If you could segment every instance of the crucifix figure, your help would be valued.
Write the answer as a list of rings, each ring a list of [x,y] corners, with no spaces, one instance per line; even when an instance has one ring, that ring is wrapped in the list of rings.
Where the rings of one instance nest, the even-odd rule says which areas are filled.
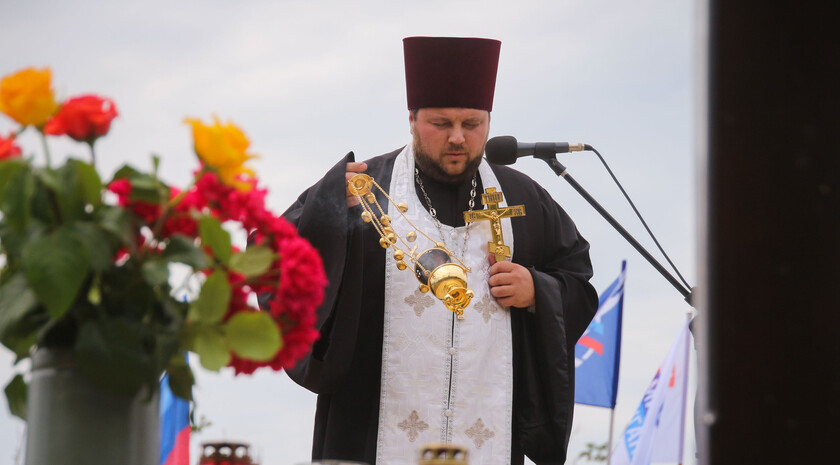
[[[499,203],[503,202],[503,196],[502,192],[497,192],[495,188],[491,187],[486,189],[484,194],[482,194],[482,203],[488,207],[484,210],[470,211],[464,212],[464,216],[465,222],[471,222],[485,220],[489,220],[491,225],[492,241],[488,243],[488,249],[489,253],[494,254],[497,261],[502,261],[511,256],[509,246],[504,245],[501,224],[501,218],[525,216],[525,212],[524,205],[512,206],[499,208]]]

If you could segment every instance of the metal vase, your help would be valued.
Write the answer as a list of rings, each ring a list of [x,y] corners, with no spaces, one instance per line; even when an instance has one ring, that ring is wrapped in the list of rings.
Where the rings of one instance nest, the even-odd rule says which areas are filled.
[[[145,391],[133,398],[109,392],[90,384],[77,370],[70,350],[54,350],[41,348],[34,353],[27,407],[27,424],[26,465],[67,465],[90,464],[157,465],[159,457],[159,398],[157,392],[148,400]]]

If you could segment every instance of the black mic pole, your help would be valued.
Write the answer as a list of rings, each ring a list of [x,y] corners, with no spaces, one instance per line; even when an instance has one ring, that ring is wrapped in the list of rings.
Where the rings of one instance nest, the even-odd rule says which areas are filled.
[[[567,171],[565,167],[556,159],[553,150],[549,156],[548,151],[535,150],[534,157],[542,159],[547,163],[557,175],[563,178],[611,225],[667,280],[682,294],[688,304],[693,307],[692,298],[692,291],[686,288],[680,283],[631,235],[581,186],[572,177]]]

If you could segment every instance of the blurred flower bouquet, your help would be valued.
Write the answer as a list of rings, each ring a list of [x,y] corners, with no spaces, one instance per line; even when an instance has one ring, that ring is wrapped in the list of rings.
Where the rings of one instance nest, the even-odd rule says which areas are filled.
[[[189,400],[194,379],[183,352],[197,353],[203,367],[213,371],[231,365],[239,373],[250,373],[259,367],[288,368],[307,352],[316,337],[314,309],[321,303],[326,280],[318,253],[296,233],[295,227],[265,208],[266,189],[259,189],[255,173],[244,165],[251,157],[248,138],[233,124],[189,119],[199,163],[192,184],[181,191],[158,178],[159,159],[153,158],[153,171],[144,173],[126,164],[104,183],[95,167],[95,142],[107,133],[118,110],[112,101],[92,94],[55,101],[50,71],[29,68],[0,80],[0,111],[20,124],[20,129],[0,139],[0,341],[17,355],[17,362],[30,356],[35,347],[72,350],[78,370],[97,386],[134,396],[144,385],[154,392],[164,370],[170,373],[170,384],[176,394]],[[91,161],[70,159],[61,167],[50,166],[49,137],[66,135],[89,146]],[[39,166],[16,144],[16,136],[30,127],[41,134],[46,165]],[[5,388],[12,413],[23,417],[26,386],[20,374]],[[249,246],[243,251],[233,246],[229,229],[239,227],[249,235]],[[262,310],[249,303],[249,295],[269,296]],[[192,286],[193,293],[179,292]]]

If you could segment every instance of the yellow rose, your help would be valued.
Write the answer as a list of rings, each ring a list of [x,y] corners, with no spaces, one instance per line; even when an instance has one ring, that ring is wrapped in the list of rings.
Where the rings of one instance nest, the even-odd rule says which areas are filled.
[[[214,116],[214,124],[210,126],[203,124],[200,120],[188,118],[184,121],[192,125],[195,151],[206,167],[216,172],[223,183],[242,191],[250,190],[252,185],[241,180],[254,177],[254,171],[244,166],[245,161],[256,157],[256,155],[247,153],[250,142],[240,129],[231,122],[222,125],[218,119]]]
[[[22,125],[31,125],[41,128],[55,112],[58,106],[51,88],[51,71],[48,67],[41,70],[33,68],[27,68],[5,77],[0,82],[0,110]]]

